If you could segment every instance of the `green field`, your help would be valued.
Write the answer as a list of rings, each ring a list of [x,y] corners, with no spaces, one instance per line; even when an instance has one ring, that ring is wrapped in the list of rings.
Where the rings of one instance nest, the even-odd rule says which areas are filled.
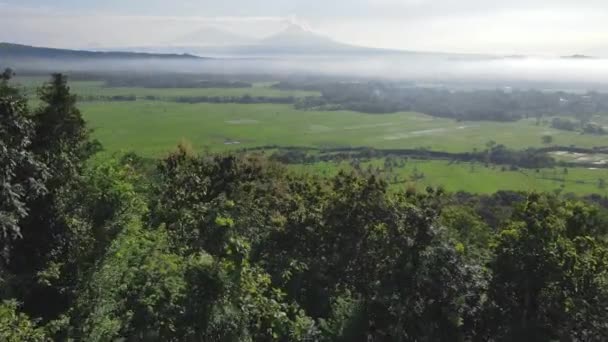
[[[173,148],[180,140],[187,139],[198,149],[207,148],[214,151],[266,145],[324,147],[365,146],[379,148],[424,148],[441,151],[458,152],[467,152],[484,149],[487,142],[493,140],[512,149],[522,149],[532,146],[542,146],[541,136],[549,134],[553,136],[555,144],[572,145],[587,147],[608,145],[607,138],[557,130],[544,126],[536,126],[534,120],[523,120],[511,123],[487,122],[458,122],[415,113],[401,113],[377,115],[342,111],[332,112],[302,111],[296,110],[290,105],[262,104],[187,104],[153,101],[137,101],[133,102],[91,102],[81,103],[80,107],[98,137],[109,151],[134,150],[146,156],[158,156]]]
[[[491,166],[487,167],[478,163],[457,163],[441,160],[421,160],[409,159],[403,167],[395,167],[391,170],[383,170],[383,159],[377,159],[371,162],[362,163],[361,167],[364,171],[371,165],[374,172],[388,181],[396,189],[413,186],[421,190],[429,186],[436,187],[440,186],[451,192],[462,190],[473,193],[493,193],[500,190],[535,191],[551,192],[558,191],[565,193],[586,194],[595,193],[608,196],[608,188],[600,188],[599,183],[600,178],[608,181],[608,169],[568,168],[566,173],[563,168],[532,170],[521,169],[516,171],[505,170],[500,166]],[[351,165],[346,162],[321,162],[316,164],[295,166],[291,167],[299,172],[331,176],[342,170],[351,170]]]
[[[71,89],[78,95],[97,95],[101,96],[134,95],[140,99],[129,102],[83,102],[79,105],[95,136],[105,147],[104,155],[132,151],[146,157],[157,157],[165,155],[181,141],[189,141],[197,151],[226,151],[267,145],[311,147],[371,147],[381,149],[405,149],[424,148],[437,151],[466,152],[485,149],[489,140],[513,149],[543,146],[541,136],[553,135],[553,144],[558,145],[587,147],[608,146],[608,138],[558,130],[549,127],[550,118],[539,126],[534,119],[506,123],[477,121],[463,122],[433,117],[419,113],[369,114],[346,111],[299,111],[291,105],[269,104],[214,104],[208,103],[190,104],[171,102],[171,98],[182,96],[240,96],[248,94],[254,96],[315,96],[315,92],[285,91],[270,88],[271,83],[260,83],[251,88],[223,89],[161,89],[104,87],[101,82],[71,82]],[[585,168],[570,168],[568,174],[562,174],[564,169],[504,171],[498,166],[487,168],[481,165],[459,164],[436,160],[432,161],[415,161],[386,175],[391,181],[400,180],[396,185],[442,186],[451,191],[466,190],[470,192],[489,193],[502,189],[574,192],[578,194],[598,193],[605,194],[605,190],[598,187],[599,179],[608,178],[608,169],[592,170]],[[308,172],[331,174],[349,164],[319,163],[296,168]],[[20,82],[31,94],[42,78],[21,78]],[[168,101],[146,101],[141,98],[147,95],[157,96]],[[425,175],[423,179],[411,180],[414,172]],[[606,116],[593,118],[598,122],[607,122]],[[556,156],[562,160],[573,160],[568,156]]]
[[[198,96],[221,97],[239,97],[247,95],[265,97],[295,97],[318,96],[319,92],[303,91],[286,91],[272,88],[272,83],[254,83],[252,87],[248,88],[149,88],[127,87],[106,87],[102,81],[75,81],[70,83],[70,87],[73,92],[81,96],[134,96],[142,98],[146,96],[155,96],[164,99],[172,99],[178,97],[194,97]],[[21,77],[16,80],[21,86],[27,89],[28,93],[34,95],[36,87],[44,82],[44,79],[39,77]]]

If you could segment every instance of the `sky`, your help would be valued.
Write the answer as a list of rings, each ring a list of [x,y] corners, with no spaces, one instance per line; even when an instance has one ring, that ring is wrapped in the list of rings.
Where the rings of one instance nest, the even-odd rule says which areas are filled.
[[[297,23],[313,31],[346,43],[365,46],[409,50],[503,54],[563,55],[584,54],[608,56],[608,1],[603,0],[381,0],[84,0],[0,0],[0,41],[66,48],[76,48],[152,46],[167,44],[179,38],[209,27],[253,38],[261,38],[279,31],[289,23]]]

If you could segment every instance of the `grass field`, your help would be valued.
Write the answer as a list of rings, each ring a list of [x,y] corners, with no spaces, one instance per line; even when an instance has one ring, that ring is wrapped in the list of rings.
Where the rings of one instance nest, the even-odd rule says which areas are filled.
[[[108,87],[104,86],[104,82],[98,81],[75,81],[70,83],[70,87],[73,92],[82,96],[115,96],[119,95],[128,96],[134,96],[142,98],[146,96],[155,96],[164,99],[170,99],[183,96],[188,97],[204,96],[231,97],[238,97],[248,95],[252,96],[275,97],[295,97],[318,96],[319,92],[303,91],[286,91],[272,88],[272,83],[256,83],[250,88],[149,88],[127,87]],[[38,77],[21,77],[16,80],[22,87],[26,88],[29,94],[34,95],[36,87],[40,86],[46,79]]]
[[[544,126],[535,126],[533,119],[510,123],[488,122],[458,122],[415,113],[402,113],[375,115],[343,111],[335,112],[297,111],[290,105],[260,104],[187,104],[153,101],[138,101],[134,102],[81,102],[80,107],[97,136],[109,151],[134,150],[146,156],[157,156],[171,149],[182,139],[189,140],[196,149],[208,148],[214,151],[266,145],[323,147],[364,146],[379,148],[425,148],[442,151],[459,152],[469,152],[475,149],[484,149],[487,142],[493,140],[514,149],[523,149],[531,146],[542,147],[541,136],[549,134],[553,136],[555,144],[572,145],[587,147],[608,145],[608,138],[599,136],[583,135],[573,132],[560,131]]]
[[[463,152],[485,149],[489,140],[513,149],[543,146],[541,136],[553,135],[553,144],[585,147],[608,146],[608,138],[551,129],[547,123],[538,126],[533,119],[509,123],[491,122],[458,122],[417,113],[368,114],[345,111],[298,111],[291,105],[265,104],[187,104],[168,101],[146,101],[141,99],[147,94],[169,99],[179,96],[241,96],[247,94],[254,96],[304,96],[319,95],[313,92],[285,91],[270,88],[270,83],[260,83],[251,88],[233,89],[160,89],[104,87],[101,82],[78,82],[70,83],[73,92],[80,95],[136,95],[140,100],[131,102],[81,102],[79,106],[90,127],[94,129],[94,136],[102,142],[106,151],[103,155],[131,151],[146,157],[162,157],[181,141],[188,140],[196,150],[224,151],[267,145],[313,147],[365,147],[402,149],[425,148],[438,151]],[[414,185],[418,187],[442,186],[451,191],[463,190],[479,193],[490,193],[501,189],[573,192],[579,194],[599,193],[606,194],[606,190],[598,187],[599,179],[608,179],[608,170],[592,170],[585,168],[570,168],[568,174],[563,174],[563,169],[540,170],[502,171],[500,167],[487,168],[480,164],[454,163],[435,159],[434,161],[412,161],[386,175],[391,181],[399,180],[395,187]],[[294,168],[299,170],[321,174],[331,174],[340,169],[349,168],[349,164],[319,163]],[[35,87],[42,82],[42,78],[23,78],[18,81],[33,95]],[[382,159],[372,162],[372,168],[382,167]],[[593,118],[598,122],[608,122],[607,116]],[[413,180],[413,173],[424,174],[424,178]],[[559,159],[569,160],[570,156],[560,156]]]
[[[558,190],[564,193],[574,193],[580,195],[595,193],[608,196],[608,188],[599,188],[599,180],[603,179],[608,183],[608,169],[569,168],[565,174],[563,168],[533,170],[503,171],[501,167],[495,166],[486,167],[482,164],[456,163],[440,160],[417,160],[411,159],[402,167],[395,167],[390,171],[383,170],[383,159],[378,159],[371,162],[362,164],[361,169],[366,170],[370,164],[374,170],[380,169],[379,174],[390,182],[399,181],[391,186],[396,189],[414,186],[419,189],[423,189],[429,186],[437,187],[441,186],[451,193],[462,190],[473,193],[493,193],[499,190],[537,191],[552,192]],[[350,163],[344,162],[338,163],[328,162],[315,163],[317,164],[292,166],[294,170],[313,174],[328,175],[335,175],[338,171],[351,169]],[[413,174],[423,175],[425,178],[417,178]]]

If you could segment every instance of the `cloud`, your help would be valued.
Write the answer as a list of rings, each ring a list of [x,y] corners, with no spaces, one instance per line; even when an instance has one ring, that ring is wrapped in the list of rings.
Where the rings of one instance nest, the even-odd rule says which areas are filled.
[[[608,47],[608,23],[605,19],[605,12],[587,8],[574,9],[554,7],[538,8],[514,7],[485,12],[478,8],[474,11],[441,11],[425,16],[408,14],[404,17],[396,15],[379,18],[373,16],[337,21],[326,20],[322,23],[323,29],[333,33],[339,40],[348,40],[355,44],[366,45],[373,44],[380,47],[396,47],[413,50],[494,53],[499,54],[562,54],[585,53],[589,51],[601,51]],[[398,2],[390,0],[377,0],[381,1]],[[357,31],[357,27],[366,28]]]
[[[99,14],[88,11],[76,12],[67,12],[46,8],[39,8],[9,5],[5,3],[0,3],[0,9],[3,18],[0,22],[0,41],[4,41],[35,45],[68,48],[109,47],[148,46],[172,40],[182,35],[196,31],[202,27],[210,25],[220,27],[229,32],[242,33],[252,36],[263,37],[279,30],[287,21],[294,20],[287,17],[269,16],[201,16],[149,15]]]
[[[277,31],[290,22],[345,42],[369,46],[415,50],[504,53],[570,54],[608,49],[608,22],[604,19],[608,9],[608,1],[602,0],[530,0],[495,1],[481,0],[334,0],[329,2],[324,0],[224,0],[220,2],[185,0],[107,0],[103,2],[88,0],[55,0],[51,6],[46,0],[1,0],[0,40],[21,42],[29,44],[68,47],[106,46],[110,47],[154,45],[196,31],[207,24],[234,33],[263,38]]]

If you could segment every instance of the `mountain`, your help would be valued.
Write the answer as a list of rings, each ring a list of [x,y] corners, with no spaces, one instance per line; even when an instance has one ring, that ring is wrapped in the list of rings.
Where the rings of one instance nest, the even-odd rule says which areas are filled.
[[[193,55],[185,54],[160,54],[133,52],[106,52],[50,48],[44,47],[37,47],[26,45],[7,43],[0,43],[0,60],[4,61],[30,59],[71,60],[69,61],[80,60],[117,60],[168,59],[178,59],[182,60],[201,59],[201,58]]]
[[[405,55],[423,58],[444,58],[463,59],[488,58],[489,56],[477,54],[460,54],[410,51],[367,47],[352,45],[340,42],[295,24],[290,24],[279,32],[259,40],[234,34],[211,26],[202,28],[194,32],[175,39],[163,45],[155,46],[143,46],[122,48],[121,50],[153,53],[190,54],[223,58],[274,58],[283,56],[296,57],[343,57],[401,56]]]
[[[328,37],[316,33],[306,29],[301,26],[294,24],[290,24],[289,26],[280,32],[259,41],[257,45],[272,47],[289,47],[293,48],[297,47],[304,48],[312,48],[337,49],[351,48],[355,47],[335,41]]]
[[[563,56],[560,58],[564,59],[594,59],[596,58],[591,56],[580,54],[573,54],[575,55]]]
[[[254,43],[254,39],[249,37],[243,36],[213,27],[210,26],[201,28],[194,32],[189,33],[174,40],[167,42],[167,45],[172,46],[186,47],[190,46],[194,47],[209,46],[223,46],[246,45]]]
[[[248,45],[215,47],[205,47],[192,52],[208,56],[257,57],[296,56],[306,57],[315,56],[334,56],[338,57],[347,56],[351,57],[398,56],[411,56],[423,58],[451,58],[460,59],[485,58],[489,56],[478,54],[444,53],[411,51],[368,47],[353,45],[337,41],[321,34],[317,33],[295,24],[289,24],[286,28],[279,32]]]
[[[29,72],[34,73],[65,72],[113,72],[117,73],[130,72],[170,71],[177,72],[186,72],[197,66],[213,60],[199,57],[189,54],[168,54],[115,51],[102,52],[98,51],[75,50],[39,47],[8,43],[0,43],[0,70],[7,67],[13,68],[19,73]]]
[[[263,39],[246,44],[227,46],[215,46],[203,47],[195,51],[196,54],[231,56],[265,56],[288,55],[295,55],[308,56],[312,55],[371,54],[393,52],[398,51],[356,46],[339,42],[325,36],[306,29],[301,26],[293,24],[289,24],[286,28],[279,32]]]

